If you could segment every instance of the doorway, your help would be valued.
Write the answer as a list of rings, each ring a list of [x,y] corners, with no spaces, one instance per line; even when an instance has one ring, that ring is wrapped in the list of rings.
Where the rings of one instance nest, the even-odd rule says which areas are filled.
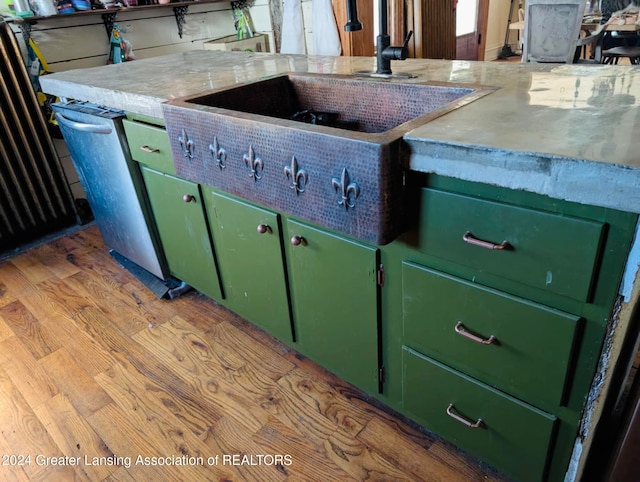
[[[456,10],[456,59],[461,60],[484,60],[488,9],[488,0],[458,0]]]
[[[388,29],[392,45],[402,45],[409,31],[413,31],[413,35],[408,43],[410,57],[421,58],[454,59],[456,54],[455,17],[455,0],[388,0],[388,16],[389,22]],[[363,30],[356,32],[345,32],[339,27],[343,51],[343,55],[374,55],[375,45],[375,37],[378,27],[377,14],[374,22],[374,12],[378,12],[378,0],[357,0],[359,17],[364,26]],[[333,7],[337,23],[341,27],[346,22],[346,1],[333,1]],[[479,0],[481,5],[490,0]]]

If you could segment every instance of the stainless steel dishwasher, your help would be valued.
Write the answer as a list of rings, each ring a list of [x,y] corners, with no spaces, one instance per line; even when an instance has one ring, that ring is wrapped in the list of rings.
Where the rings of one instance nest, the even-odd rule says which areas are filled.
[[[123,112],[105,108],[91,104],[73,101],[66,103],[57,103],[52,105],[61,130],[105,244],[110,248],[162,280],[169,278],[169,271],[153,223],[153,217],[146,195],[143,181],[138,165],[131,159],[122,124]]]

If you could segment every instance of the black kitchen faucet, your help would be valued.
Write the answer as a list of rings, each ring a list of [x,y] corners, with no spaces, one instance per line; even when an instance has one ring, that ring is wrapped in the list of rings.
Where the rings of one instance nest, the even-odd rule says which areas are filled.
[[[409,51],[407,46],[413,32],[409,32],[402,46],[391,46],[390,36],[388,34],[388,19],[387,0],[378,0],[379,12],[379,33],[376,40],[376,51],[377,61],[376,72],[368,73],[372,76],[385,77],[390,77],[394,76],[391,70],[391,60],[404,60],[408,57]],[[344,27],[345,31],[350,32],[362,30],[362,24],[358,19],[357,4],[357,0],[346,0],[347,12],[347,22]],[[409,75],[404,74],[398,75],[397,73],[395,76],[407,77]]]

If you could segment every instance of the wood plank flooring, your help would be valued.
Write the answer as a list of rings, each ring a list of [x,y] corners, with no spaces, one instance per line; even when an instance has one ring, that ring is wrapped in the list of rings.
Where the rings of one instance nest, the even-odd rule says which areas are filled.
[[[23,481],[314,481],[432,481],[505,480],[501,475],[446,443],[427,434],[369,400],[367,396],[196,291],[172,301],[158,299],[110,257],[95,225],[28,251],[0,264],[0,456],[0,480]]]

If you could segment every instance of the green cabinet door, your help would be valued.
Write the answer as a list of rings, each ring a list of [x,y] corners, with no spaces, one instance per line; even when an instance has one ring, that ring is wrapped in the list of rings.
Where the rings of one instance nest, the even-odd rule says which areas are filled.
[[[213,236],[215,240],[221,279],[229,308],[283,341],[291,343],[293,339],[282,249],[279,215],[214,191],[202,185],[204,199]]]
[[[285,220],[285,242],[296,337],[300,351],[342,378],[370,393],[378,391],[379,358],[378,353],[378,289],[376,279],[378,253],[376,249],[291,220]]]
[[[171,274],[187,283],[197,290],[216,300],[220,300],[222,296],[213,250],[198,184],[155,171],[145,166],[141,166],[149,198]]]

